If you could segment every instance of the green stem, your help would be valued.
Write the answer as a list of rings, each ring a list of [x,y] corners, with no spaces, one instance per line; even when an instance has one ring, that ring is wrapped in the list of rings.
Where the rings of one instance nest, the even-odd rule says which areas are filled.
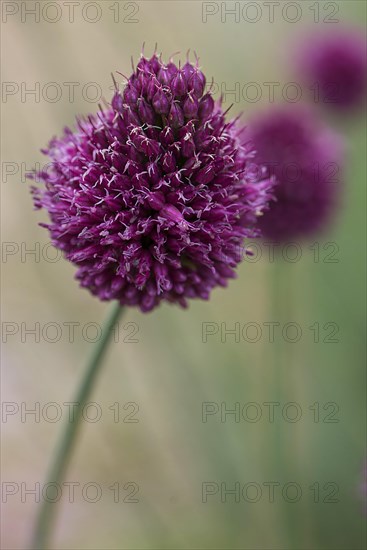
[[[278,481],[283,485],[287,480],[284,474],[293,474],[292,461],[289,449],[289,441],[287,437],[284,423],[281,414],[282,409],[287,400],[287,387],[289,383],[289,377],[292,364],[291,344],[284,342],[281,331],[285,324],[294,320],[292,316],[293,307],[292,300],[292,278],[291,269],[295,267],[285,264],[279,254],[275,259],[271,292],[272,292],[272,305],[273,321],[279,322],[278,335],[275,340],[273,353],[275,401],[279,403],[278,420],[274,428],[274,450]],[[289,503],[285,503],[282,508],[284,512],[283,535],[287,534],[290,546],[294,550],[298,549],[296,531],[297,527]]]
[[[106,351],[114,327],[122,311],[120,304],[118,302],[112,306],[108,316],[103,327],[101,339],[94,346],[83,377],[73,402],[78,403],[73,419],[66,424],[55,453],[47,479],[47,483],[61,484],[71,456],[73,445],[75,441],[79,426],[83,408],[87,401],[92,390],[96,377],[101,366],[103,357]],[[48,546],[48,541],[51,531],[57,503],[47,500],[43,500],[40,506],[39,513],[35,527],[31,548],[35,550],[45,550]]]

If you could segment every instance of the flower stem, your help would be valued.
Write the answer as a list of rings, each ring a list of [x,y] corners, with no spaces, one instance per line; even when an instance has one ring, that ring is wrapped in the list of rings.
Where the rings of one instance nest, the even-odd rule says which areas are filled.
[[[121,305],[117,302],[112,306],[103,327],[101,339],[94,346],[84,374],[74,400],[78,405],[75,409],[75,413],[72,419],[65,426],[58,445],[55,452],[53,461],[46,482],[59,485],[62,481],[68,465],[80,423],[83,408],[87,401],[92,390],[97,375],[102,364],[102,360],[107,349],[113,329],[122,311]],[[49,500],[43,500],[41,503],[38,517],[36,523],[31,548],[35,550],[45,550],[49,548],[48,543],[56,510],[56,503]]]
[[[287,400],[290,375],[293,365],[290,344],[285,342],[282,333],[283,327],[293,319],[292,312],[294,304],[292,302],[292,266],[286,265],[283,259],[277,254],[272,271],[273,278],[272,285],[272,297],[273,321],[278,322],[281,328],[274,342],[273,354],[275,403],[279,403],[281,411]],[[274,427],[274,448],[275,464],[278,482],[283,486],[287,482],[286,474],[293,474],[293,457],[291,456],[289,442],[282,418],[279,418]],[[297,527],[289,503],[285,503],[282,508],[283,512],[283,526],[282,536],[287,536],[289,547],[295,549],[299,547],[299,542],[297,538]]]

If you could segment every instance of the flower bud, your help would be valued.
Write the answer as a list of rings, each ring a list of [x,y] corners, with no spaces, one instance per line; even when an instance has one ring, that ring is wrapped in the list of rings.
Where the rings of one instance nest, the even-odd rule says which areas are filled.
[[[183,111],[186,118],[195,118],[198,112],[199,104],[198,100],[194,94],[190,92],[189,92],[183,106]]]
[[[182,111],[180,107],[177,103],[173,102],[169,113],[168,120],[172,128],[178,128],[184,125],[184,116]]]
[[[144,99],[145,98],[139,98],[138,103],[138,113],[139,117],[142,122],[142,123],[146,123],[153,124],[155,120],[155,114],[152,108]]]
[[[158,81],[164,86],[169,86],[171,81],[171,76],[167,67],[166,66],[162,66],[159,71],[158,74]]]
[[[163,156],[162,163],[162,167],[165,173],[169,173],[174,171],[176,168],[176,163],[175,158],[172,152],[171,151],[167,151]]]
[[[147,198],[147,201],[150,207],[158,211],[162,208],[165,202],[165,201],[163,193],[156,191],[157,192],[150,193]]]
[[[167,147],[169,145],[173,143],[174,143],[174,135],[173,131],[171,127],[167,126],[161,131],[160,138],[163,145]]]
[[[179,70],[173,78],[171,82],[171,88],[173,93],[176,97],[180,97],[186,94],[187,90],[187,83],[185,78],[181,70]]]
[[[159,114],[168,114],[170,107],[170,103],[167,97],[162,88],[159,88],[155,94],[153,98],[152,103],[153,106],[155,111]]]
[[[204,75],[201,71],[196,68],[195,68],[189,80],[189,87],[193,92],[196,96],[198,98],[199,98],[203,95],[205,87],[206,81],[206,79]]]
[[[191,134],[188,133],[184,138],[182,138],[180,143],[181,145],[181,151],[182,155],[186,158],[188,158],[192,157],[195,151],[195,145],[192,138]]]
[[[112,106],[114,110],[118,112],[122,112],[123,111],[123,107],[124,101],[119,91],[116,91],[112,99]]]
[[[132,105],[136,105],[136,103],[139,97],[139,94],[136,89],[132,86],[127,86],[124,90],[123,98],[125,103],[132,106]]]
[[[195,178],[196,183],[198,183],[202,185],[206,185],[212,181],[215,176],[215,168],[214,163],[210,163],[199,171],[196,175]]]
[[[214,108],[214,101],[210,93],[204,95],[200,101],[199,106],[198,114],[200,119],[203,120],[207,119],[212,113]]]

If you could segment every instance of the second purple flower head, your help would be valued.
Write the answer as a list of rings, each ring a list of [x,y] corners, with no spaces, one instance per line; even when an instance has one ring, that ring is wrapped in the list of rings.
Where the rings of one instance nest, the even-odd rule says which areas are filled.
[[[340,199],[340,191],[343,168],[343,158],[344,146],[340,137],[318,120],[314,111],[303,106],[285,105],[270,108],[254,117],[250,126],[250,136],[257,152],[256,159],[262,165],[267,166],[269,173],[275,176],[276,182],[274,192],[275,200],[261,218],[259,224],[264,237],[279,242],[295,239],[303,239],[314,235],[324,229],[330,221]]]

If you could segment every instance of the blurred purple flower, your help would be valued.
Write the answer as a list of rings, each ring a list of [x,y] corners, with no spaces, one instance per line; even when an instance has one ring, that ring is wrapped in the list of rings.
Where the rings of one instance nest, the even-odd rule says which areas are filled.
[[[204,93],[206,78],[199,68],[188,61],[182,68],[170,61],[166,66],[155,53],[149,60],[142,56],[122,94],[116,89],[111,107],[79,123],[76,132],[66,129],[62,138],[54,138],[45,152],[51,159],[51,169],[37,174],[46,188],[33,188],[35,207],[48,210],[51,224],[40,224],[49,229],[54,246],[64,251],[66,258],[78,266],[77,276],[81,285],[103,300],[119,300],[121,304],[136,305],[143,311],[151,310],[164,300],[186,306],[188,298],[208,299],[212,288],[218,285],[226,286],[227,279],[235,276],[234,269],[242,258],[240,253],[244,237],[258,237],[257,220],[269,200],[273,181],[253,161],[254,151],[242,144],[242,130],[236,120],[226,123],[220,103],[215,103],[210,93]]]
[[[334,30],[324,30],[320,33],[312,33],[301,41],[297,57],[297,64],[299,73],[309,89],[313,90],[315,102],[329,105],[335,109],[347,109],[355,107],[361,107],[365,101],[367,86],[366,38],[360,29],[345,28]]]
[[[293,105],[287,105],[273,108],[257,115],[249,126],[251,139],[257,153],[255,158],[257,162],[268,167],[269,173],[277,179],[274,191],[275,200],[261,218],[259,224],[264,237],[283,242],[295,238],[305,238],[321,230],[329,221],[338,200],[343,147],[340,138],[330,130],[318,123],[313,112],[306,108]]]

